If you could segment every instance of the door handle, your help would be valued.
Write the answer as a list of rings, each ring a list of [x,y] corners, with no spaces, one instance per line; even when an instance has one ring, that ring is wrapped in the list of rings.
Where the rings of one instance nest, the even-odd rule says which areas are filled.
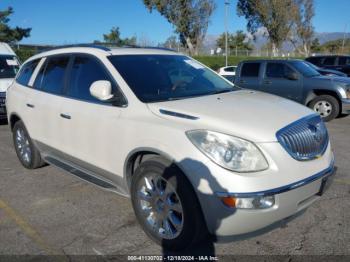
[[[243,84],[247,81],[244,80],[240,80],[239,83]]]
[[[271,81],[267,80],[266,80],[262,83],[267,84],[271,84]]]
[[[27,103],[26,106],[30,108],[33,108],[36,107],[32,104]]]
[[[71,116],[70,116],[66,114],[61,113],[60,116],[63,118],[67,119],[71,119]]]

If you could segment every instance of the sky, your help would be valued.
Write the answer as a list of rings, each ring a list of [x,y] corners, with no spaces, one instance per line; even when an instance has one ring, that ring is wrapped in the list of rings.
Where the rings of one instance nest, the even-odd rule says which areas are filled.
[[[0,11],[12,5],[15,12],[10,18],[10,26],[31,27],[32,29],[31,36],[20,43],[30,44],[63,44],[86,43],[96,40],[103,40],[102,34],[109,32],[112,27],[120,27],[121,37],[130,37],[135,36],[139,39],[145,39],[154,44],[163,42],[174,33],[174,28],[169,24],[165,18],[159,15],[156,11],[149,13],[141,0],[31,0],[0,0]],[[315,16],[313,21],[316,32],[344,32],[346,24],[346,31],[350,33],[350,0],[315,0]],[[213,35],[217,35],[221,33],[225,30],[224,23],[224,0],[215,0],[217,7],[211,18],[211,22],[208,28],[208,34]],[[236,6],[237,0],[229,0],[230,4],[229,13],[229,31],[234,32],[238,30],[246,31],[246,20],[242,17],[238,17],[236,13]]]

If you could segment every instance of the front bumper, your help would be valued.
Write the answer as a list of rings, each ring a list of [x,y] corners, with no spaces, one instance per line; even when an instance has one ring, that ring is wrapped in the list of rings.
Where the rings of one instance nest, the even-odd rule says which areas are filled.
[[[329,143],[328,147],[322,157],[309,161],[298,161],[290,157],[287,151],[277,142],[269,143],[257,143],[259,149],[263,152],[269,163],[269,169],[254,173],[236,173],[222,168],[209,160],[202,163],[196,160],[197,165],[193,169],[194,161],[188,161],[192,169],[185,170],[186,166],[182,166],[184,172],[191,175],[187,176],[196,190],[197,196],[202,208],[203,213],[207,226],[209,232],[219,237],[239,235],[259,230],[285,218],[289,217],[297,213],[311,204],[319,198],[318,192],[320,191],[322,179],[333,173],[334,165],[334,157]],[[275,195],[275,203],[273,207],[264,209],[248,209],[230,208],[224,205],[218,193],[224,193],[235,196],[246,197],[264,195]]]
[[[228,195],[242,197],[275,195],[275,203],[273,207],[266,209],[234,209],[226,207],[221,202],[221,209],[215,211],[217,215],[217,227],[213,233],[220,237],[245,234],[256,231],[293,215],[308,207],[318,199],[331,182],[330,176],[335,172],[333,162],[330,167],[324,170],[319,173],[308,178],[283,187],[265,191],[249,193],[219,193],[215,194],[219,197]],[[218,206],[220,203],[218,200]]]
[[[342,99],[342,113],[345,114],[350,114],[350,99]]]

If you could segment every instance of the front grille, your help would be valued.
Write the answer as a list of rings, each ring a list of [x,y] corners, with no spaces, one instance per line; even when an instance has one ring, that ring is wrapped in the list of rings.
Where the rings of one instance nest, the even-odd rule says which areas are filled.
[[[317,115],[312,115],[301,119],[283,128],[276,133],[277,140],[292,157],[297,160],[309,160],[314,159],[322,155],[325,151],[328,145],[329,139],[327,130],[324,123],[321,118]]]
[[[4,107],[6,102],[6,93],[4,92],[0,92],[0,107]]]

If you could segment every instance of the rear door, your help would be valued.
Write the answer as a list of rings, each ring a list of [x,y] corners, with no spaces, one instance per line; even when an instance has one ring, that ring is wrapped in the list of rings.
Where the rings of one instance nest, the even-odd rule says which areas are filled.
[[[282,62],[267,62],[266,64],[265,71],[263,75],[262,87],[262,91],[284,97],[295,101],[300,102],[302,98],[302,77],[297,71],[292,68],[287,64]],[[299,76],[297,80],[292,80],[287,78],[288,73],[295,73]]]
[[[241,66],[239,71],[239,75],[237,76],[236,77],[235,84],[241,88],[245,88],[257,90],[261,90],[261,85],[260,87],[261,82],[259,76],[260,76],[261,66],[261,62],[243,62]]]

